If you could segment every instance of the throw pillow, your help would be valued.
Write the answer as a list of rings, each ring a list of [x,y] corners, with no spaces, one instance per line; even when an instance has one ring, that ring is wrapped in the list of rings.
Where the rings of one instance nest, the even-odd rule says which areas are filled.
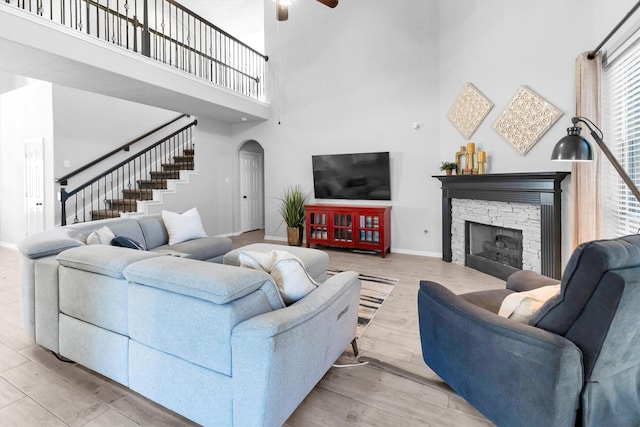
[[[539,288],[523,292],[515,292],[504,298],[498,313],[499,315],[522,323],[527,323],[531,317],[546,301],[559,293],[561,284],[545,286]]]
[[[163,210],[162,211],[162,217],[169,236],[169,245],[172,245],[193,239],[207,237],[207,235],[203,227],[197,208],[195,207],[181,214]]]
[[[94,244],[100,244],[109,245],[114,238],[115,238],[115,234],[111,231],[109,227],[105,225],[99,229],[96,230],[89,234],[85,243],[89,245]]]
[[[269,252],[241,251],[238,256],[239,266],[244,267],[251,268],[264,271],[270,274],[276,284],[285,304],[289,305],[299,300],[318,287],[319,284],[308,274],[301,260],[296,256],[285,251],[273,250]]]

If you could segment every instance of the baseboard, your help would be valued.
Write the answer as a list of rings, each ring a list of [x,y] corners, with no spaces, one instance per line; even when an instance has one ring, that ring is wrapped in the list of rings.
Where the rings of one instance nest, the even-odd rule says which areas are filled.
[[[421,256],[425,257],[442,258],[442,253],[421,251],[410,250],[394,248],[391,248],[391,253],[392,253]],[[271,236],[266,236],[265,234],[264,240],[281,241],[287,241],[287,237]],[[303,246],[304,244],[307,242],[303,242]]]
[[[442,258],[442,253],[411,250],[395,248],[391,248],[391,253],[396,253],[400,254],[413,255],[426,257],[441,258]]]
[[[286,237],[274,236],[269,236],[265,235],[264,238],[264,240],[278,241],[282,241],[286,242],[287,240],[287,238]]]
[[[17,245],[12,243],[0,241],[0,246],[12,249],[18,249]]]

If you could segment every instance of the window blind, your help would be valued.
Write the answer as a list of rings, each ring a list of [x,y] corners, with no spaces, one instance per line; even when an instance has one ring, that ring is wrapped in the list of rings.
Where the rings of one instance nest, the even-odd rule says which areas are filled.
[[[635,43],[612,61],[607,64],[604,70],[604,86],[603,101],[607,133],[605,141],[622,166],[636,185],[640,187],[640,43]],[[603,204],[605,211],[605,235],[617,236],[635,233],[640,229],[640,204],[612,167],[604,167],[603,172],[603,180],[602,187],[604,191]]]

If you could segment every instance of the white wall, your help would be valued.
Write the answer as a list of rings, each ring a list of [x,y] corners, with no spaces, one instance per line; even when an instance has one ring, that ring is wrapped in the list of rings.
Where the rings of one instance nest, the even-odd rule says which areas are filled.
[[[24,141],[43,137],[45,162],[44,175],[45,183],[53,181],[53,139],[52,102],[52,84],[38,81],[0,95],[0,242],[4,244],[15,245],[26,236],[27,231],[25,214],[24,157]],[[53,227],[53,209],[56,205],[54,194],[50,185],[45,187],[44,202],[45,228]]]
[[[45,177],[46,198],[45,203],[46,228],[52,227],[60,221],[58,195],[59,187],[54,180],[160,125],[177,117],[178,113],[67,87],[41,82],[1,94],[0,101],[0,242],[14,246],[27,235],[24,214],[24,162],[23,141],[37,137],[44,137],[46,162]],[[208,234],[231,234],[234,229],[234,219],[231,187],[233,183],[235,146],[229,141],[230,125],[209,119],[204,121],[194,129],[197,165],[202,173],[192,177],[189,188],[176,195],[166,197],[166,210],[182,211],[198,205]],[[105,164],[101,164],[69,180],[68,191],[104,170]],[[130,152],[122,152],[114,156],[120,160],[135,153],[139,147],[155,141],[148,138],[135,145]],[[187,124],[191,119],[184,118],[167,128],[167,133]],[[64,167],[65,161],[69,162],[69,168]]]
[[[266,235],[274,233],[280,221],[275,204],[269,202],[269,196],[277,196],[287,184],[299,183],[308,190],[312,189],[311,155],[336,152],[391,151],[392,164],[392,250],[435,255],[441,254],[441,194],[439,182],[431,176],[440,174],[438,167],[442,160],[452,161],[457,148],[467,142],[446,118],[447,113],[465,82],[472,82],[496,105],[471,140],[489,153],[488,173],[569,170],[570,165],[553,163],[549,159],[553,145],[564,133],[574,109],[574,59],[580,52],[593,49],[626,11],[628,2],[618,2],[612,13],[603,2],[565,1],[488,0],[394,1],[343,2],[333,11],[314,2],[296,2],[289,21],[277,24],[271,17],[272,1],[265,0],[266,53],[270,56],[272,120],[256,126],[235,126],[237,140],[255,139],[265,147],[266,207]],[[521,156],[490,127],[521,85],[527,85],[563,111],[564,115],[526,156]],[[423,125],[417,132],[411,128],[412,121]]]
[[[266,235],[285,236],[275,201],[287,185],[298,184],[312,192],[311,154],[375,151],[390,151],[392,164],[392,248],[396,251],[439,256],[441,249],[440,183],[431,175],[438,175],[440,160],[451,160],[456,149],[466,142],[445,116],[464,83],[472,82],[496,104],[471,140],[489,153],[489,172],[510,172],[568,170],[568,166],[548,161],[552,145],[563,133],[573,112],[574,58],[582,51],[591,50],[631,7],[633,0],[544,1],[512,0],[428,0],[376,0],[343,2],[334,10],[313,1],[295,2],[287,22],[276,23],[273,1],[264,0],[271,108],[271,121],[229,126],[203,116],[199,118],[197,151],[213,168],[205,168],[199,163],[198,185],[206,190],[195,195],[207,217],[205,226],[210,234],[226,234],[239,230],[239,192],[237,151],[246,140],[255,140],[265,148],[265,191]],[[529,86],[566,113],[525,157],[518,155],[490,126],[521,84]],[[56,122],[67,127],[65,143],[55,147],[71,156],[83,137],[75,133],[72,115],[61,118],[56,107]],[[88,113],[83,120],[82,129],[95,125],[94,116]],[[192,199],[174,203],[175,210],[189,209]],[[77,108],[89,108],[91,96],[77,100]],[[117,121],[119,108],[107,108],[108,113]],[[418,131],[412,128],[413,121],[422,124]],[[57,156],[56,167],[66,158]],[[72,101],[65,101],[66,108],[73,107]]]
[[[235,136],[239,142],[253,138],[265,148],[266,234],[284,237],[285,229],[277,212],[277,198],[288,185],[299,184],[312,195],[311,155],[318,154],[376,151],[389,151],[391,158],[392,190],[392,247],[410,251],[439,253],[439,241],[433,242],[434,228],[441,226],[435,219],[429,219],[430,211],[439,207],[439,201],[429,200],[430,188],[438,189],[430,177],[438,163],[438,123],[437,4],[433,2],[405,2],[408,7],[398,7],[396,2],[373,0],[364,5],[358,2],[341,2],[338,8],[332,10],[316,2],[297,2],[291,8],[289,22],[275,23],[272,2],[266,1],[265,20],[267,51],[269,56],[272,120],[260,125],[237,125]],[[413,121],[423,126],[417,131],[412,128]],[[425,228],[431,231],[426,235],[422,232]]]
[[[179,113],[85,91],[60,85],[53,85],[53,108],[56,145],[54,171],[56,177],[62,176],[81,167],[114,149],[179,116]],[[95,170],[70,182],[70,185],[82,183],[91,175],[96,174]],[[132,154],[140,144],[136,144],[129,153],[123,152],[120,161]],[[69,161],[69,167],[65,167],[64,161]]]
[[[195,134],[196,169],[199,173],[190,177],[188,184],[179,185],[176,193],[163,195],[162,200],[163,204],[149,206],[148,213],[161,213],[162,209],[177,212],[183,212],[193,207],[197,207],[206,232],[210,235],[229,235],[239,228],[239,219],[234,210],[234,199],[235,195],[234,186],[236,172],[236,145],[230,138],[231,129],[229,124],[205,118],[199,118]]]

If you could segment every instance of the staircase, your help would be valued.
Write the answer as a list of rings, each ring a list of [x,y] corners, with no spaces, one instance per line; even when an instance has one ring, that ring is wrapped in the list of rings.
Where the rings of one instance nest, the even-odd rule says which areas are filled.
[[[105,209],[91,210],[91,220],[104,219],[118,217],[124,213],[137,212],[138,208],[138,201],[144,201],[153,200],[153,190],[167,190],[168,186],[168,180],[180,180],[180,170],[194,170],[194,161],[195,149],[185,149],[182,155],[173,157],[173,161],[169,163],[161,163],[162,171],[151,171],[149,174],[149,179],[143,179],[137,180],[137,188],[133,189],[126,189],[122,190],[122,198],[105,200],[106,205]]]
[[[193,129],[197,124],[197,120],[182,115],[160,126],[100,157],[86,165],[56,180],[60,183],[61,225],[116,217],[143,209],[139,202],[152,201],[159,201],[163,191],[173,191],[175,182],[182,180],[190,173],[194,173],[194,158]],[[100,168],[99,164],[103,164],[115,155],[124,151],[130,151],[130,147],[142,141],[151,142],[157,137],[155,141],[131,156],[108,168],[96,176],[73,190],[67,191],[68,179],[92,168]],[[187,117],[191,121],[167,136],[161,137],[168,131],[167,127]]]

